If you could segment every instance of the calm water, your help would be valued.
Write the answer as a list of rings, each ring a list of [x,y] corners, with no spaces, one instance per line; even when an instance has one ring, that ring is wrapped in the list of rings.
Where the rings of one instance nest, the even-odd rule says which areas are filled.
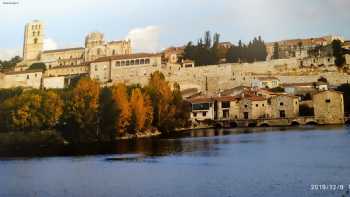
[[[31,196],[35,197],[42,196],[48,197],[53,196],[90,196],[173,197],[184,196],[197,197],[262,196],[340,196],[348,196],[348,186],[350,182],[350,128],[344,127],[324,127],[322,128],[297,128],[280,130],[276,128],[264,129],[272,132],[261,132],[245,134],[235,134],[235,130],[205,130],[192,132],[180,138],[166,139],[156,139],[122,142],[112,147],[94,149],[94,151],[85,152],[78,148],[64,151],[61,155],[71,155],[65,156],[0,159],[0,196]],[[345,186],[344,190],[311,191],[311,184],[341,184]],[[78,155],[99,152],[111,154],[79,156]]]

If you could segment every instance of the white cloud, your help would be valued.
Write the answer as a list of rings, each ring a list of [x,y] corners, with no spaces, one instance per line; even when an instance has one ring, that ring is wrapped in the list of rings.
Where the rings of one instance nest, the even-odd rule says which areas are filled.
[[[57,44],[54,40],[50,38],[48,38],[44,39],[43,51],[44,50],[53,50],[57,49]]]
[[[159,51],[160,47],[159,41],[160,33],[160,28],[156,26],[146,26],[148,27],[141,28],[137,28],[130,30],[126,38],[131,40],[133,51],[140,52],[154,52]]]
[[[4,48],[0,48],[0,60],[8,60],[15,56],[21,56],[20,53],[21,53],[21,49],[17,48],[18,49],[10,49]]]

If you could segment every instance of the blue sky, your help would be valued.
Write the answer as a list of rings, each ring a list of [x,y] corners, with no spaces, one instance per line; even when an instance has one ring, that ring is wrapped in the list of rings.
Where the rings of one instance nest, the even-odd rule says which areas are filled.
[[[226,41],[236,42],[240,39],[246,41],[259,34],[267,41],[304,37],[313,37],[332,34],[350,38],[350,0],[214,0],[178,0],[174,1],[162,0],[56,0],[7,0],[19,2],[14,5],[3,4],[4,0],[0,0],[0,22],[1,26],[0,41],[0,58],[5,58],[20,52],[22,47],[24,26],[26,22],[36,19],[42,20],[46,26],[46,45],[47,49],[76,46],[82,46],[86,33],[93,31],[103,32],[107,40],[118,40],[128,38],[132,40],[136,51],[157,51],[169,46],[184,44],[191,40],[196,40],[207,30],[221,33],[221,40]]]

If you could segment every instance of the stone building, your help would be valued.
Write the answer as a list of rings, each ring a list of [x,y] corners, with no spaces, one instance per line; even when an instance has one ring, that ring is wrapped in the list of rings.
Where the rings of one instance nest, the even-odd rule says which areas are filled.
[[[216,112],[216,118],[214,119],[221,119],[219,120],[226,119],[238,119],[239,115],[239,111],[240,107],[239,105],[239,101],[238,97],[230,96],[223,96],[215,98]]]
[[[329,90],[327,91],[323,91],[315,93],[312,98],[314,110],[315,119],[317,120],[318,124],[343,124],[344,122],[344,103],[343,94],[340,92]]]
[[[4,74],[2,74],[2,80],[1,78],[0,88],[11,88],[15,87],[34,88],[38,89],[41,87],[42,81],[43,70],[39,69],[32,69],[34,70],[18,71],[8,72]]]
[[[299,114],[299,97],[289,95],[281,94],[272,97],[268,99],[268,103],[270,108],[270,112],[269,116],[274,119],[281,118],[294,118],[298,116]]]
[[[268,113],[269,115],[268,108],[269,110],[268,106],[267,99],[263,97],[257,96],[252,96],[254,95],[251,96],[242,98],[239,102],[240,108],[239,120],[240,119],[255,119],[268,118]]]
[[[118,82],[124,82],[130,84],[140,83],[142,85],[146,84],[151,74],[156,71],[160,69],[161,65],[161,54],[138,53],[136,54],[124,55],[120,55],[104,57],[98,59],[94,61],[90,62],[90,78],[95,79],[105,84],[109,83]]]
[[[257,77],[257,78],[252,80],[252,87],[263,88],[267,88],[271,89],[274,88],[279,87],[280,83],[280,80],[278,78],[274,77]]]
[[[59,66],[46,70],[44,74],[47,77],[67,76],[76,75],[88,75],[90,67],[87,65],[75,65],[71,66]]]
[[[194,122],[208,120],[214,120],[215,116],[214,102],[215,102],[213,98],[209,97],[199,97],[188,100],[192,106],[192,113],[191,111],[190,117],[193,123]]]
[[[87,62],[93,61],[101,57],[117,55],[123,55],[132,53],[131,44],[131,40],[123,41],[105,41],[103,33],[97,32],[93,32],[88,34],[85,39],[85,46],[83,47],[69,48],[53,50],[43,50],[43,44],[45,36],[44,33],[44,24],[38,20],[31,22],[27,23],[25,27],[24,39],[23,56],[23,61],[18,64],[15,68],[16,71],[21,71],[27,69],[32,64],[38,62],[42,62],[46,65],[47,69],[59,66],[74,66],[81,65]]]

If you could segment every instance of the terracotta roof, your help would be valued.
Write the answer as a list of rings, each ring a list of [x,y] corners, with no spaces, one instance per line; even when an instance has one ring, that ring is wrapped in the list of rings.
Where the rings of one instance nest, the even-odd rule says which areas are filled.
[[[302,83],[287,83],[281,85],[284,87],[293,87],[308,86],[314,86],[314,82],[306,82]]]
[[[246,99],[253,101],[263,101],[268,100],[264,97],[260,96],[251,96],[247,97],[243,97]]]
[[[183,63],[194,63],[194,61],[192,60],[184,60]]]
[[[217,101],[233,101],[239,99],[239,97],[231,96],[222,96],[218,97],[213,98]]]
[[[49,50],[43,51],[43,53],[48,53],[61,52],[68,51],[77,50],[81,50],[85,48],[81,47],[78,47],[76,48],[67,48],[63,49]]]
[[[199,103],[210,102],[214,102],[214,101],[213,97],[197,97],[189,99],[189,102],[194,103]]]
[[[132,59],[139,58],[145,58],[150,57],[161,56],[161,54],[147,53],[138,53],[134,54],[128,54],[122,55],[110,56],[102,57],[90,62],[90,63],[103,62],[114,60]]]

